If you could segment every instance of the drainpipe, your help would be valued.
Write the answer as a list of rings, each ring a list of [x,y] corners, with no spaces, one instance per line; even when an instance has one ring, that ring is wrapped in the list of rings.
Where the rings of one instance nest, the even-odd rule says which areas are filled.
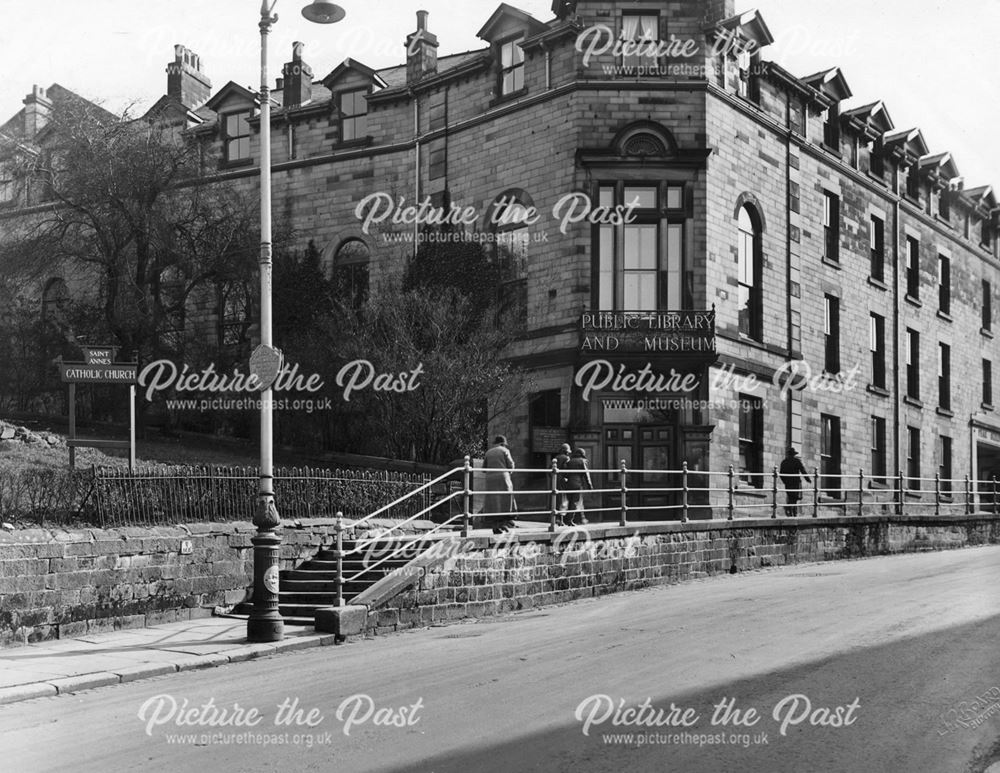
[[[893,204],[893,273],[894,279],[893,294],[893,396],[893,442],[894,452],[893,457],[894,463],[891,469],[886,471],[895,473],[901,469],[901,455],[900,451],[901,433],[900,421],[901,411],[900,402],[902,398],[899,387],[900,383],[899,367],[900,359],[899,353],[900,333],[900,303],[899,299],[900,285],[899,251],[900,231],[900,195],[898,189],[898,167],[896,174],[897,183]]]
[[[414,122],[413,129],[415,141],[415,165],[414,196],[414,206],[419,206],[421,195],[421,148],[419,118],[419,101],[415,92],[412,88],[408,91],[413,102],[413,118]],[[413,229],[413,248],[412,259],[416,259],[418,246],[419,232],[419,226],[417,222],[414,222]]]

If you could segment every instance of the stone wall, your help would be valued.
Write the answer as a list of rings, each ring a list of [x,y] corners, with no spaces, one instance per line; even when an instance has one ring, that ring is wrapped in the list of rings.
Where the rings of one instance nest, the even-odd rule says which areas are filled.
[[[608,593],[726,573],[735,573],[781,565],[1000,543],[1000,517],[979,515],[934,518],[906,516],[888,518],[873,516],[787,520],[751,519],[569,530],[462,540],[453,552],[442,550],[445,559],[426,567],[414,586],[370,610],[366,620],[369,631],[377,633],[465,618],[478,618]]]
[[[0,533],[0,646],[76,636],[93,631],[137,627],[212,614],[215,606],[230,606],[248,597],[252,581],[252,523],[243,522],[162,527],[75,530],[30,530]],[[281,569],[294,567],[334,541],[334,521],[316,519],[303,523],[301,528],[286,527],[282,530]]]

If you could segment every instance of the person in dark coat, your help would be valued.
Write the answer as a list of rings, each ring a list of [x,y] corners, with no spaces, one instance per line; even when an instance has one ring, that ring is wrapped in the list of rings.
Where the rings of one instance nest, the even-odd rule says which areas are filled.
[[[583,491],[593,489],[590,473],[585,450],[580,447],[573,451],[570,459],[566,466],[566,483],[570,509],[580,513],[580,519],[578,524],[575,515],[568,512],[563,516],[563,524],[568,526],[584,524],[588,523],[585,512]]]
[[[568,491],[569,487],[566,475],[565,470],[571,458],[571,448],[569,444],[563,444],[557,456],[553,459],[559,471],[556,480],[556,487],[559,492],[558,501],[558,512],[560,520],[563,519],[568,509]]]
[[[485,495],[484,502],[484,512],[488,514],[487,518],[493,523],[493,533],[498,534],[516,526],[510,515],[514,510],[513,485],[510,471],[516,467],[504,436],[499,435],[494,438],[494,445],[484,454],[483,467],[486,471],[485,482],[487,491],[492,492]]]
[[[779,466],[779,475],[786,490],[786,500],[785,513],[787,517],[795,517],[801,495],[801,481],[803,477],[807,483],[811,480],[794,447],[789,447],[785,457]]]

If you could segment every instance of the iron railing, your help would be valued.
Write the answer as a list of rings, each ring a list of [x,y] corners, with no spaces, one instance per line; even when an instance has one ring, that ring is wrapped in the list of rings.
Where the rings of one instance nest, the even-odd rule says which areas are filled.
[[[94,487],[93,502],[101,526],[160,525],[197,521],[220,522],[252,520],[257,502],[259,475],[257,468],[197,466],[130,471],[124,468],[93,468]],[[420,474],[358,470],[333,470],[304,467],[278,469],[275,473],[275,492],[282,519],[330,517],[340,511],[358,518],[389,502],[395,502],[394,517],[403,517],[426,506],[430,500],[430,492],[423,487],[429,476]],[[420,489],[423,493],[415,498],[413,492]]]
[[[713,511],[725,512],[727,518],[819,516],[820,510],[839,515],[864,515],[866,506],[871,511],[932,515],[972,513],[977,510],[1000,514],[1000,489],[996,476],[990,481],[972,481],[968,475],[960,478],[889,476],[872,476],[860,470],[855,474],[823,474],[815,467],[799,500],[790,504],[777,467],[766,473],[738,473],[731,465],[727,471],[691,470],[685,462],[679,470],[630,469],[623,460],[617,469],[588,469],[594,487],[584,490],[582,515],[626,526],[634,513],[663,514],[662,520],[690,521],[693,515],[710,517]],[[565,472],[554,465],[545,469],[521,468],[505,470],[473,468],[467,456],[463,466],[452,470],[362,518],[346,525],[342,513],[338,513],[336,531],[336,605],[344,605],[343,586],[400,555],[416,555],[415,544],[429,547],[446,536],[455,536],[456,529],[466,538],[475,525],[488,526],[510,518],[544,518],[549,532],[556,531],[579,490],[566,488]],[[426,497],[433,488],[450,484],[450,491],[402,519],[394,520],[389,528],[369,529],[374,520],[398,509],[409,497]],[[487,511],[484,504],[491,494],[534,503],[526,509]],[[363,560],[363,568],[345,578],[342,559],[369,551],[379,545],[377,560]],[[481,489],[473,484],[507,472],[512,478],[512,488]],[[439,521],[418,535],[405,531],[420,519],[432,520],[436,514]],[[535,488],[513,486],[513,481],[528,475],[536,481]],[[360,537],[345,551],[343,534],[349,529]],[[476,510],[477,501],[483,501],[483,507]]]

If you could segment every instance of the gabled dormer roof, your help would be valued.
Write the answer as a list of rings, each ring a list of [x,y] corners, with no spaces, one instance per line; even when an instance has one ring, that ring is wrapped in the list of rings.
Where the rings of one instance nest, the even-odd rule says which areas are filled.
[[[389,85],[379,74],[376,70],[353,59],[347,58],[320,82],[327,88],[333,90],[338,82],[353,73],[361,76],[361,78],[368,81],[379,88],[385,88]]]
[[[989,185],[985,185],[963,191],[963,196],[973,205],[987,212],[997,207],[998,201],[993,187]]]
[[[919,159],[919,168],[927,173],[934,174],[941,179],[947,181],[959,176],[960,174],[952,156],[949,152],[946,152],[937,154],[925,156]]]
[[[721,21],[709,29],[716,30],[725,30],[738,33],[739,37],[743,39],[753,41],[758,49],[772,44],[775,40],[759,12],[755,8],[745,12]]]
[[[839,102],[849,98],[853,95],[839,67],[834,67],[828,70],[815,73],[802,79],[807,84]]]
[[[516,27],[524,30],[526,36],[534,35],[547,30],[547,25],[525,12],[511,6],[506,3],[501,3],[491,17],[477,34],[478,37],[492,43],[495,38],[496,33],[504,28],[505,22],[508,27]]]
[[[895,150],[906,156],[913,162],[928,154],[929,149],[921,131],[915,128],[891,132],[884,137],[883,143],[887,150]]]
[[[229,102],[238,102],[249,103],[255,105],[259,105],[259,94],[230,80],[226,85],[221,88],[215,95],[205,103],[206,107],[215,112],[220,112],[220,108],[224,107]]]
[[[192,110],[188,108],[178,101],[168,96],[164,95],[143,114],[142,118],[148,120],[163,120],[178,124],[182,124],[188,127],[193,127],[203,123],[204,119]]]
[[[858,130],[863,132],[873,139],[881,137],[894,128],[894,124],[883,102],[879,101],[846,111],[841,115],[855,126]]]

